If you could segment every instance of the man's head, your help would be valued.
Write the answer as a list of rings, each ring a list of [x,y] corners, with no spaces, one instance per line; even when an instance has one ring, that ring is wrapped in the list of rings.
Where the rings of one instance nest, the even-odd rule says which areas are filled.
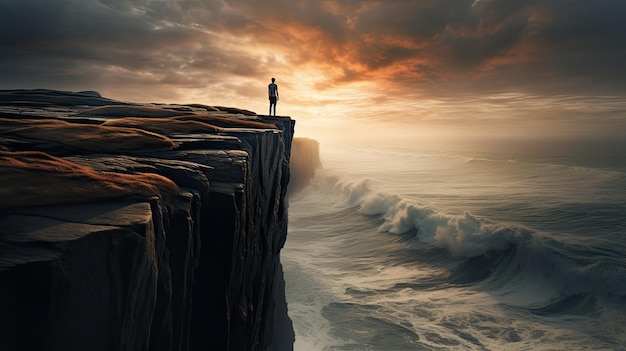
[[[271,78],[272,83],[276,82],[275,81],[275,78]]]

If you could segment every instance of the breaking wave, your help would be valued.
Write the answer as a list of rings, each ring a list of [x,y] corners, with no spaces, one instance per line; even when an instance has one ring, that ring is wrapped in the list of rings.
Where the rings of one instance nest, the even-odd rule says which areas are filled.
[[[350,181],[335,179],[331,192],[341,195],[344,206],[357,207],[359,213],[365,216],[380,216],[382,224],[377,228],[381,232],[400,234],[414,232],[415,238],[419,244],[447,250],[451,257],[458,260],[446,282],[458,284],[477,284],[477,288],[485,289],[496,295],[502,296],[503,300],[514,305],[520,304],[534,313],[541,314],[595,311],[594,307],[598,299],[626,302],[626,281],[622,278],[626,272],[626,263],[619,250],[601,246],[595,248],[558,240],[516,223],[493,223],[468,213],[454,215],[443,213],[426,205],[405,199],[400,196],[374,190],[371,178]]]

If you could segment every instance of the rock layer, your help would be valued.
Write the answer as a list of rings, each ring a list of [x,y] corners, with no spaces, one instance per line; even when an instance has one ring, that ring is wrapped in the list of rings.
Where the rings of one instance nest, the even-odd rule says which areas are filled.
[[[95,92],[72,93],[47,90],[0,90],[0,295],[0,350],[292,350],[294,336],[286,306],[280,254],[287,232],[286,200],[291,146],[295,122],[287,117],[270,117],[232,108],[191,105],[134,104],[105,99]]]

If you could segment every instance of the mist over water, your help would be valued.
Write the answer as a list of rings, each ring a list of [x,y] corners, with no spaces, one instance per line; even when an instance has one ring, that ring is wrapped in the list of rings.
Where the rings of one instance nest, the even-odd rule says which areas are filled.
[[[290,198],[290,219],[288,240],[282,254],[285,269],[289,312],[296,330],[296,350],[502,350],[626,350],[623,326],[626,321],[626,225],[622,217],[626,210],[626,146],[621,140],[575,139],[520,139],[513,141],[485,141],[440,145],[397,144],[373,145],[320,143],[323,167],[308,187]]]

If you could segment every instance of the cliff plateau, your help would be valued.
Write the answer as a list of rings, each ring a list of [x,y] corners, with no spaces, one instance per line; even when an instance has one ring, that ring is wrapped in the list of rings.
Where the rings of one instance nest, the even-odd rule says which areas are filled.
[[[294,336],[286,305],[280,253],[287,236],[287,187],[290,176],[290,157],[295,121],[288,117],[259,116],[250,111],[218,106],[126,103],[105,98],[95,91],[71,92],[40,90],[0,90],[0,312],[0,350],[292,350]]]

